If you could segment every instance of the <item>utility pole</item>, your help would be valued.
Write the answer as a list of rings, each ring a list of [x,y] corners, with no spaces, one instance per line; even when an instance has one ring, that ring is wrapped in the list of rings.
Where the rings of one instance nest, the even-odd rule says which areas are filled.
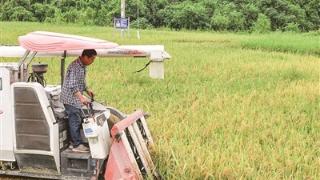
[[[125,18],[125,0],[121,0],[121,19],[124,18]],[[123,37],[124,31],[124,29],[121,29],[121,37]]]
[[[121,0],[121,18],[125,18],[125,0]]]

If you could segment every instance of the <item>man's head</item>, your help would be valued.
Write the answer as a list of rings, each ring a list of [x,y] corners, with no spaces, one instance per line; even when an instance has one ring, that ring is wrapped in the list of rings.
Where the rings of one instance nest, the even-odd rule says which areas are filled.
[[[81,62],[85,65],[86,65],[86,66],[91,64],[93,63],[95,58],[96,58],[97,54],[96,50],[92,49],[85,49],[84,51],[83,49],[82,55],[80,57]]]

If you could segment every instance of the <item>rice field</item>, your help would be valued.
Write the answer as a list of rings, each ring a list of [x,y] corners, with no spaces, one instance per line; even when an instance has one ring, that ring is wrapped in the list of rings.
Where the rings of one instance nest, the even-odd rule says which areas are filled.
[[[152,153],[154,161],[164,179],[320,179],[320,36],[318,32],[301,34],[283,33],[256,34],[240,33],[226,33],[191,31],[171,31],[167,29],[155,30],[140,30],[141,40],[136,39],[136,30],[130,30],[130,37],[121,38],[119,33],[111,28],[91,26],[42,24],[34,23],[0,22],[0,44],[17,44],[17,37],[31,31],[42,30],[74,34],[100,38],[123,44],[163,44],[172,59],[165,62],[165,80],[156,80],[149,78],[148,71],[132,73],[145,65],[148,59],[99,58],[89,67],[87,79],[89,86],[94,90],[97,100],[120,109],[128,113],[140,108],[151,114],[148,123],[156,145]],[[50,84],[59,83],[59,59],[35,59],[49,64],[49,72],[45,75]],[[0,61],[15,61],[17,60],[0,58]],[[68,64],[74,59],[68,57]]]

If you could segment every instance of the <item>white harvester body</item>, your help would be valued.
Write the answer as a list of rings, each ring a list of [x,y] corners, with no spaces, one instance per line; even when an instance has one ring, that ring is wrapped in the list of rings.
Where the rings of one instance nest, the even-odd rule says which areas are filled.
[[[28,71],[29,65],[34,57],[56,57],[79,56],[82,51],[89,41],[91,49],[97,49],[98,56],[105,57],[146,57],[150,59],[150,77],[164,79],[164,60],[170,58],[169,54],[165,52],[163,46],[114,46],[106,41],[47,32],[34,32],[20,38],[20,46],[0,46],[0,57],[21,57],[20,61],[12,63],[0,63],[0,174],[8,175],[47,178],[82,178],[103,177],[107,179],[116,179],[120,178],[141,179],[147,177],[159,178],[147,149],[151,146],[153,142],[142,111],[137,111],[131,115],[127,115],[114,108],[105,106],[97,102],[93,102],[92,117],[86,117],[83,126],[83,135],[90,147],[92,153],[76,154],[69,151],[68,123],[68,118],[65,112],[63,104],[59,101],[61,90],[61,85],[46,85],[41,82],[31,80]],[[43,44],[37,37],[57,38],[66,44],[59,45],[67,49],[56,48],[52,50],[52,44]],[[90,109],[86,108],[83,113],[88,113]],[[64,63],[60,70],[64,72]],[[61,78],[63,79],[64,73],[61,73]],[[120,158],[124,162],[119,162]]]

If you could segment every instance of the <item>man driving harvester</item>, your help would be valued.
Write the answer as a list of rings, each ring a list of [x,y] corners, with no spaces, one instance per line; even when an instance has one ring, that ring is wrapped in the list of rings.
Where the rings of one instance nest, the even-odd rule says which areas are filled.
[[[72,151],[77,152],[89,152],[89,148],[85,146],[82,140],[80,132],[80,128],[82,123],[82,113],[81,107],[90,103],[89,99],[82,93],[86,92],[92,99],[94,95],[92,91],[87,88],[86,81],[86,66],[87,66],[93,63],[96,57],[97,53],[94,49],[87,49],[82,52],[81,56],[72,62],[69,66],[67,70],[62,88],[61,96],[60,101],[64,104],[66,112],[68,116],[69,126],[69,130],[72,142],[73,148],[72,146]]]

